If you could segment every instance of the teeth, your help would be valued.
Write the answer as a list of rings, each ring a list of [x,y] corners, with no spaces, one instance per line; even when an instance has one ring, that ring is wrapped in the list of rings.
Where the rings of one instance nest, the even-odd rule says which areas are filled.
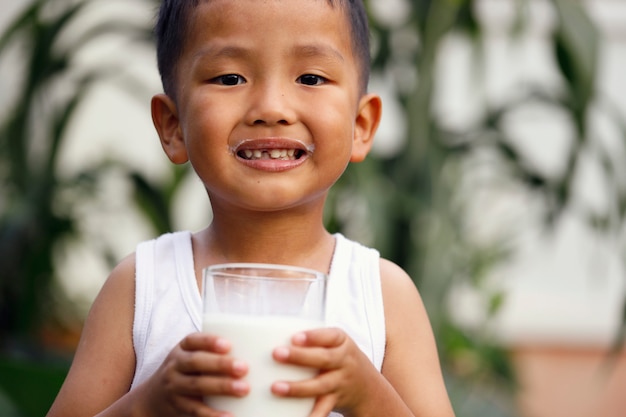
[[[287,160],[295,160],[299,156],[299,152],[295,149],[282,149],[260,150],[257,149],[253,150],[247,149],[239,154],[246,159],[252,160],[257,159],[264,159]]]

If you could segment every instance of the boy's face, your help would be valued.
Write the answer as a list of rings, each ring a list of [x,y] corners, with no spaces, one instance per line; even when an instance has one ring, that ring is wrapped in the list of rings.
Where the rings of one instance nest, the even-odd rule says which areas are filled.
[[[210,194],[212,205],[237,205],[256,210],[272,210],[291,207],[322,198],[344,170],[349,160],[360,161],[368,153],[380,116],[380,101],[375,95],[360,96],[357,64],[353,55],[349,24],[341,6],[332,6],[325,0],[210,0],[200,5],[194,12],[182,56],[178,64],[176,104],[163,95],[153,98],[153,117],[165,150],[171,160],[179,164],[189,159]]]

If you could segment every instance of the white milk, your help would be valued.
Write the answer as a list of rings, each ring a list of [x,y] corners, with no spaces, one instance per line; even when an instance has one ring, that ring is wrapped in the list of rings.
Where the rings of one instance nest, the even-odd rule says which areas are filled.
[[[204,315],[203,331],[223,337],[232,343],[232,356],[246,361],[249,365],[249,372],[245,378],[251,386],[249,394],[244,397],[217,396],[206,398],[206,402],[214,409],[231,412],[236,417],[307,417],[311,412],[315,398],[291,398],[277,397],[271,393],[271,383],[278,381],[298,381],[312,378],[318,371],[313,369],[278,363],[272,358],[272,352],[276,347],[288,345],[292,336],[300,331],[308,329],[322,327],[322,322],[295,317],[273,316],[269,317],[226,314],[209,314]]]

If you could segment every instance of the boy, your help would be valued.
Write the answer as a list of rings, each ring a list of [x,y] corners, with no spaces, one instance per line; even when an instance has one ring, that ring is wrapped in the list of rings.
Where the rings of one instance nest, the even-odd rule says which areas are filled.
[[[433,336],[420,297],[406,273],[374,251],[326,231],[322,222],[324,199],[349,162],[360,162],[367,155],[382,112],[380,98],[366,92],[369,60],[366,17],[360,0],[165,0],[157,25],[157,54],[165,92],[152,99],[153,120],[166,154],[174,164],[190,162],[206,189],[213,209],[213,222],[198,233],[178,232],[139,245],[136,253],[121,262],[111,274],[92,306],[71,370],[48,416],[228,416],[226,412],[211,409],[202,402],[203,396],[220,395],[245,396],[250,390],[245,378],[249,365],[229,355],[230,342],[210,333],[199,333],[201,269],[209,265],[230,262],[252,262],[297,265],[329,273],[327,328],[295,334],[290,345],[275,348],[274,360],[320,369],[318,377],[303,381],[276,381],[271,388],[274,395],[317,398],[311,416],[392,416],[453,417],[442,378]]]

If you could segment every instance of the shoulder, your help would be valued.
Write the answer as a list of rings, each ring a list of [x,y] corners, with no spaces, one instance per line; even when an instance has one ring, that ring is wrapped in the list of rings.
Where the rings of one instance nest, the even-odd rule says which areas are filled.
[[[389,302],[398,298],[413,300],[419,299],[419,295],[415,286],[409,275],[399,266],[393,262],[380,256],[379,252],[375,249],[349,239],[340,234],[335,234],[338,242],[338,251],[349,259],[352,265],[356,265],[367,269],[372,270],[378,267],[381,288],[386,307],[385,311],[387,314],[387,306],[394,303]],[[344,248],[351,248],[349,251]]]
[[[381,286],[382,286],[384,297],[417,297],[419,298],[419,294],[415,285],[410,276],[399,266],[391,261],[381,257],[379,262],[380,268]]]
[[[98,335],[102,331],[107,333],[121,331],[123,328],[126,333],[129,329],[128,323],[132,323],[134,313],[135,269],[135,255],[133,254],[123,259],[112,271],[103,285],[92,306],[86,322],[85,331],[88,336],[91,329],[97,330]],[[118,324],[113,328],[109,328],[107,324],[112,318]],[[131,332],[127,336],[132,336]]]
[[[392,344],[399,338],[404,338],[408,329],[412,330],[416,334],[424,333],[431,334],[430,322],[421,297],[417,287],[409,275],[398,265],[386,259],[380,258],[380,266],[381,286],[384,306],[388,343]]]
[[[108,292],[116,293],[116,295],[121,295],[120,293],[134,293],[134,284],[135,270],[136,254],[134,253],[125,257],[111,272],[104,284],[99,295],[100,298],[108,295]]]

